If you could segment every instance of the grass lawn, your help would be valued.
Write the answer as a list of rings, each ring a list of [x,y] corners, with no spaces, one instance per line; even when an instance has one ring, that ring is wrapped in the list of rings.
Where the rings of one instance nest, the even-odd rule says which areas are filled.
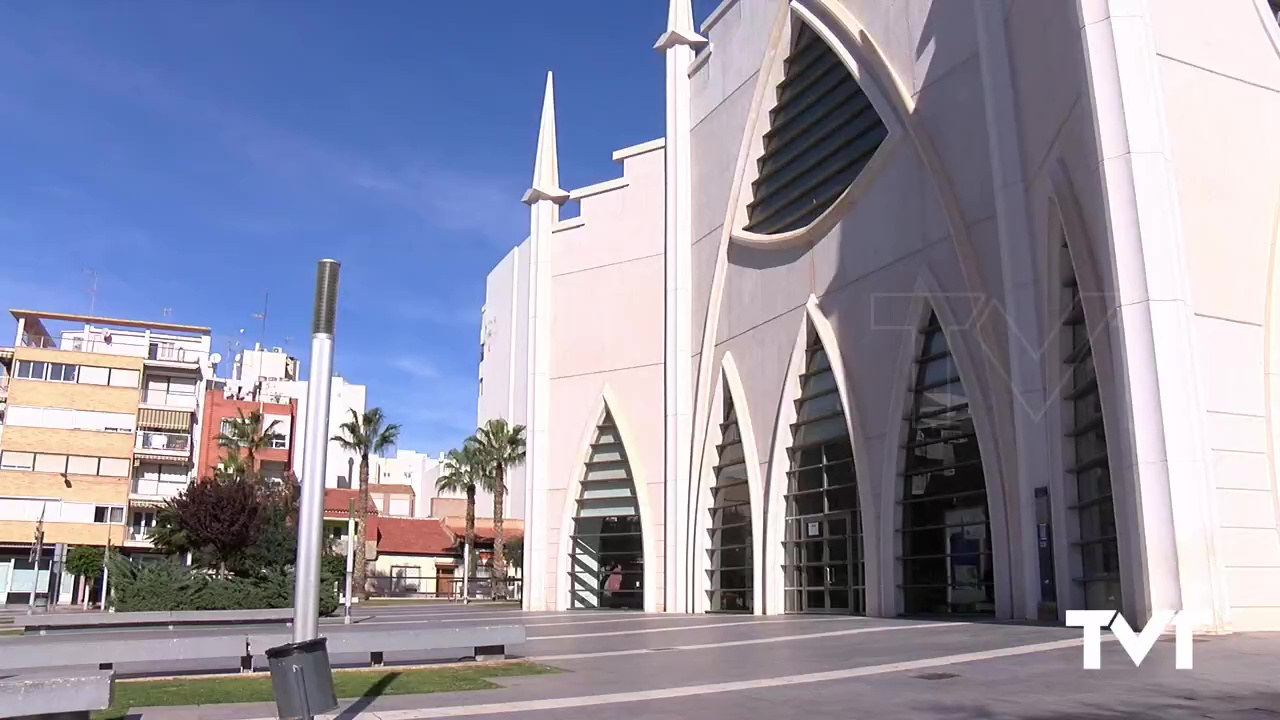
[[[335,691],[340,699],[375,696],[490,689],[497,687],[489,678],[550,674],[559,670],[531,662],[422,669],[337,670],[333,675]],[[191,705],[274,701],[270,679],[264,676],[247,678],[234,677],[181,680],[132,680],[116,682],[114,702],[110,709],[93,714],[94,720],[122,720],[130,708],[154,706]]]

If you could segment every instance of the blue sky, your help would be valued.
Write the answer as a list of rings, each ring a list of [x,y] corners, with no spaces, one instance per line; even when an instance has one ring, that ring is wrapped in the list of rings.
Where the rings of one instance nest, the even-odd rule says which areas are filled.
[[[264,293],[270,293],[266,345],[284,345],[305,363],[314,261],[331,256],[343,262],[336,366],[341,375],[369,387],[369,400],[404,425],[401,447],[433,452],[449,448],[474,428],[478,324],[486,272],[527,233],[527,213],[518,200],[530,179],[544,72],[556,71],[562,185],[572,188],[617,176],[610,151],[663,135],[663,58],[650,47],[665,25],[666,0],[592,0],[449,2],[433,0],[217,2],[147,2],[129,3],[5,3],[0,12],[0,306],[88,313],[89,269],[97,272],[96,314],[169,320],[213,327],[215,350],[227,355],[230,343],[257,341]],[[715,6],[708,0],[694,4],[699,20]]]

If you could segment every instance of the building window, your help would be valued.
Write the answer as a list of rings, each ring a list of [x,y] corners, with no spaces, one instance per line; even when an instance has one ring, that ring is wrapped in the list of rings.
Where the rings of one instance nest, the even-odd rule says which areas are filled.
[[[0,469],[7,470],[24,470],[29,471],[34,468],[35,454],[30,452],[4,451],[0,453]]]
[[[1066,270],[1063,285],[1064,370],[1067,376],[1063,395],[1066,425],[1067,458],[1071,458],[1067,471],[1075,478],[1072,508],[1076,516],[1078,530],[1072,542],[1080,564],[1073,566],[1073,579],[1084,588],[1084,608],[1120,610],[1122,603],[1122,592],[1116,522],[1105,427],[1095,365],[1081,297],[1069,250],[1064,242],[1061,251],[1061,263]]]
[[[786,499],[786,532],[784,544],[785,608],[788,612],[829,612],[859,614],[866,613],[862,531],[852,446],[830,359],[813,327],[808,328],[806,362],[796,403],[797,417],[792,429]]]
[[[751,612],[753,607],[753,548],[750,495],[743,445],[734,404],[726,382],[723,389],[724,409],[717,463],[714,469],[715,483],[711,489],[709,566],[711,571],[710,584],[710,609],[714,612]]]
[[[862,171],[889,132],[863,90],[838,55],[804,22],[795,18],[792,48],[784,64],[784,76],[777,89],[776,103],[770,113],[770,127],[764,136],[764,150],[757,163],[759,174],[752,184],[753,198],[749,205],[747,231],[768,234],[788,232],[807,226],[833,205]]]
[[[78,366],[69,364],[57,363],[48,363],[48,380],[58,382],[67,382],[72,383],[76,382]]]
[[[14,376],[19,379],[44,380],[46,376],[48,364],[42,361],[32,361],[18,360],[16,366]]]
[[[576,608],[623,607],[644,608],[644,558],[641,526],[636,492],[627,455],[611,413],[606,409],[591,446],[582,482],[570,540],[569,559],[570,606]]]
[[[105,367],[85,366],[81,366],[79,374],[79,384],[106,385],[110,385],[110,369]]]
[[[96,506],[94,510],[94,523],[101,524],[122,524],[124,521],[124,508],[119,506]]]
[[[968,397],[936,314],[932,314],[921,333],[921,347],[916,366],[905,456],[902,493],[899,500],[902,515],[900,555],[904,609],[907,614],[957,613],[986,614],[994,613],[994,576],[988,506],[985,479]]]

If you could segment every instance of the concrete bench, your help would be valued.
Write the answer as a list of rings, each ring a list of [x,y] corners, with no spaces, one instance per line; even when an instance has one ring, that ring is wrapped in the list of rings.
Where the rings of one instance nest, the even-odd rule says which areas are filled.
[[[208,611],[167,611],[147,612],[46,614],[14,617],[14,625],[23,628],[25,634],[35,629],[42,636],[52,630],[91,629],[103,629],[123,627],[161,627],[172,629],[178,627],[208,625],[292,623],[293,612],[291,608],[275,609]]]
[[[0,718],[19,718],[25,720],[88,720],[91,712],[108,709],[113,701],[113,672],[86,672],[84,673],[28,674],[0,677]]]
[[[249,669],[247,638],[242,632],[228,635],[199,635],[168,637],[105,639],[99,638],[86,642],[69,637],[17,639],[4,642],[0,647],[0,671],[97,666],[99,670],[111,670],[118,663],[217,659],[224,658],[239,658],[240,670]]]
[[[506,659],[506,646],[524,643],[527,637],[524,625],[493,625],[489,626],[435,627],[419,628],[382,633],[365,631],[335,630],[325,635],[330,656],[341,654],[368,654],[370,665],[376,667],[383,665],[384,653],[395,652],[471,648],[477,662]],[[249,636],[250,652],[255,655],[264,654],[266,649],[292,642],[292,636],[265,634]]]

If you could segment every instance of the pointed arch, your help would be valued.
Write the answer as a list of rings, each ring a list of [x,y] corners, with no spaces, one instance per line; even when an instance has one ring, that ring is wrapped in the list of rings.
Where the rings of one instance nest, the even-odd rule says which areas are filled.
[[[879,497],[883,534],[881,600],[886,608],[904,614],[961,612],[1011,617],[1013,593],[1010,564],[1009,518],[995,435],[967,335],[978,331],[975,323],[957,324],[949,299],[973,304],[973,295],[946,295],[927,267],[921,270],[910,315],[917,324],[904,333],[898,381],[904,392],[896,394],[890,417],[903,418],[898,442],[887,444],[882,486],[890,490]],[[952,492],[939,492],[949,478],[958,478],[967,485]],[[931,513],[942,517],[944,521],[924,525]],[[948,508],[943,506],[943,499],[966,500]],[[951,462],[942,462],[949,451],[956,458]]]
[[[831,329],[812,295],[805,310],[784,383],[769,474],[765,556],[768,612],[826,612],[864,614],[868,611],[867,526],[875,526],[865,483],[859,481],[858,465],[863,443],[856,441],[844,373]],[[780,567],[783,575],[777,579],[768,576]]]
[[[1099,357],[1095,352],[1094,339],[1100,328],[1105,332],[1105,317],[1100,320],[1093,315],[1099,310],[1078,281],[1079,250],[1072,247],[1057,211],[1051,213],[1051,222],[1057,220],[1057,227],[1051,227],[1049,252],[1057,254],[1057,271],[1047,284],[1059,291],[1049,308],[1056,311],[1056,323],[1061,327],[1049,355],[1055,365],[1060,412],[1063,470],[1066,474],[1063,501],[1073,517],[1066,529],[1071,550],[1067,557],[1072,584],[1067,605],[1072,608],[1123,610],[1123,577],[1118,538],[1118,521],[1113,492],[1113,464],[1108,454],[1107,425],[1097,369]]]
[[[901,138],[902,125],[886,91],[867,68],[883,73],[888,66],[862,29],[826,0],[792,0],[780,19],[753,98],[746,143],[750,161],[743,165],[739,187],[748,191],[735,193],[731,227],[734,238],[746,244],[782,246],[826,234],[874,177]],[[816,148],[825,148],[817,162],[808,162]],[[805,122],[794,122],[802,114]]]
[[[740,443],[749,498],[749,527],[751,564],[749,582],[749,612],[763,615],[765,583],[764,543],[765,493],[752,417],[735,359],[731,351],[725,351],[720,360],[720,381],[712,399],[711,414],[715,420],[708,429],[699,471],[694,474],[695,491],[692,495],[694,511],[689,523],[693,533],[688,547],[691,554],[690,566],[695,574],[691,587],[694,594],[691,607],[698,611],[714,611],[711,556],[714,544],[712,487],[716,484],[716,466],[721,464],[720,449],[724,443],[726,407],[731,405]]]
[[[761,609],[760,595],[763,565],[760,561],[762,500],[759,478],[759,467],[750,418],[736,365],[731,354],[727,352],[721,361],[722,381],[714,407],[721,418],[714,433],[716,438],[707,491],[698,495],[703,511],[697,516],[699,562],[694,567],[704,567],[698,579],[705,582],[702,604],[708,611],[756,613]]]
[[[595,581],[602,584],[608,579],[609,563],[620,563],[625,586],[621,598],[628,601],[639,600],[639,609],[655,611],[660,594],[654,548],[655,534],[647,471],[642,462],[627,452],[627,438],[632,436],[629,419],[611,388],[606,384],[580,438],[580,467],[565,493],[557,582],[564,582],[564,590],[557,593],[559,610],[590,606],[593,587],[591,573],[595,573]],[[618,548],[613,545],[624,537],[634,538],[637,531],[620,526],[629,524],[639,530],[639,547]],[[613,521],[615,527],[605,528],[603,518],[635,517],[634,521]],[[590,532],[578,532],[585,517],[591,523]],[[599,537],[609,534],[609,547],[601,547]],[[617,515],[606,514],[609,509],[620,510]],[[575,555],[584,556],[583,562],[575,562]],[[587,541],[585,547],[581,547],[578,536]],[[609,599],[597,592],[597,601]],[[590,507],[587,513],[579,513],[582,507]],[[634,511],[634,516],[625,515],[625,511]],[[594,554],[595,560],[585,559]]]
[[[1103,419],[1108,429],[1106,448],[1110,468],[1130,468],[1133,455],[1129,413],[1125,406],[1123,380],[1118,374],[1116,330],[1113,326],[1114,296],[1099,271],[1100,265],[1066,167],[1059,163],[1050,167],[1050,191],[1048,239],[1051,252],[1066,244],[1069,248],[1069,260],[1057,252],[1046,253],[1048,260],[1045,305],[1049,324],[1063,319],[1052,292],[1059,289],[1064,261],[1070,262],[1083,300],[1082,307],[1091,347]],[[1063,441],[1050,446],[1055,458],[1054,467],[1062,470],[1051,475],[1055,482],[1052,520],[1056,528],[1054,550],[1060,618],[1067,608],[1084,608],[1086,599],[1077,580],[1084,576],[1077,547],[1072,544],[1079,536],[1076,479],[1069,471],[1074,465],[1074,449],[1067,447],[1070,414],[1064,406],[1063,392],[1057,392],[1058,411],[1047,415],[1052,436]],[[1147,563],[1142,535],[1137,480],[1131,469],[1110,477],[1119,579],[1122,586],[1121,609],[1126,616],[1145,617],[1150,591],[1146,571]],[[1062,355],[1055,346],[1047,355],[1047,375],[1060,391],[1069,379],[1062,372]]]

